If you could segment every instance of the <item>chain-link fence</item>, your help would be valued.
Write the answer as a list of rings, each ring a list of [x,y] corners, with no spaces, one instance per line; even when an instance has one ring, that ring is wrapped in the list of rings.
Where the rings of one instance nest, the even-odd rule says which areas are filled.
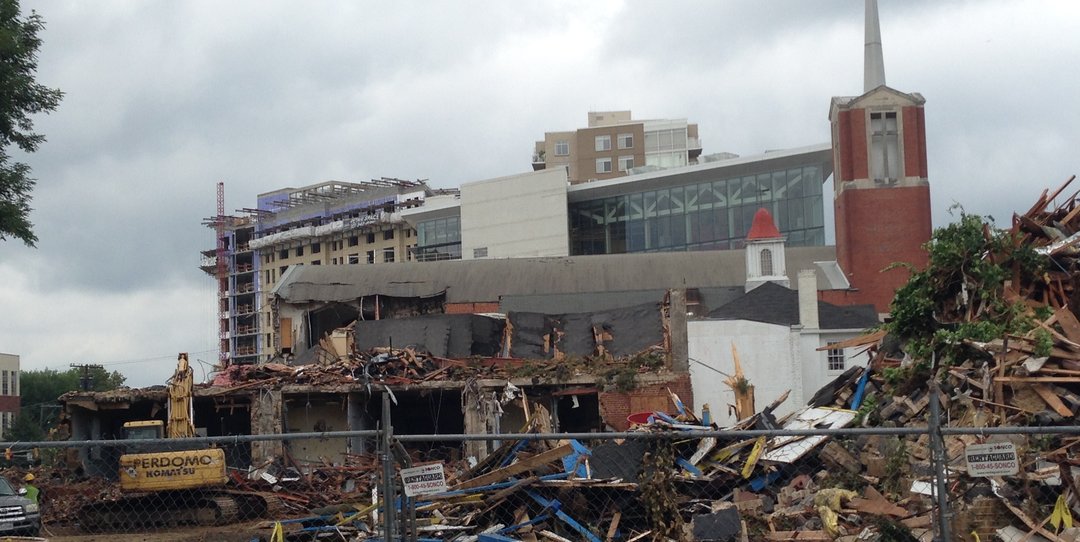
[[[124,540],[125,533],[171,534],[169,540],[453,540],[468,541],[545,540],[834,540],[845,535],[866,540],[1019,540],[1029,533],[1054,541],[1071,523],[1078,473],[1071,447],[1079,441],[1080,427],[951,427],[947,417],[932,408],[923,427],[836,428],[861,422],[854,411],[812,408],[801,429],[700,430],[700,426],[660,421],[624,433],[460,435],[410,435],[388,430],[154,440],[17,443],[0,444],[12,452],[0,491],[0,534],[46,535],[57,540],[83,533],[102,533],[110,540]],[[18,488],[32,489],[20,498]]]

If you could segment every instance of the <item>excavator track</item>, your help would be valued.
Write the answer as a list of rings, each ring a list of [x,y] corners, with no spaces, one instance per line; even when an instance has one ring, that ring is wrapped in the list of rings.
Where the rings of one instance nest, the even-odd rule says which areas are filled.
[[[137,496],[124,497],[117,500],[93,503],[82,507],[77,515],[81,529],[88,532],[101,532],[151,528],[170,528],[188,525],[208,526],[229,524],[237,521],[241,517],[237,501],[230,495],[207,492],[187,492],[179,491]]]

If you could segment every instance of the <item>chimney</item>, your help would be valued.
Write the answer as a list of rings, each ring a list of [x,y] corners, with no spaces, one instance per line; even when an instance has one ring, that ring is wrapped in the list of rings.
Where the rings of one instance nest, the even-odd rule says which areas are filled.
[[[812,269],[800,270],[797,277],[798,284],[799,320],[804,329],[819,329],[819,321],[817,287],[817,281],[816,272]]]

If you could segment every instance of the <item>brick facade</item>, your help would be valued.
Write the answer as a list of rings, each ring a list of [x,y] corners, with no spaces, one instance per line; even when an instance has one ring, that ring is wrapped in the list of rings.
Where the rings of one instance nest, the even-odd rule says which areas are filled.
[[[924,108],[920,107],[908,106],[902,108],[904,161],[905,175],[909,177],[927,178],[928,174]]]
[[[0,412],[9,412],[18,413],[20,409],[20,396],[8,396],[0,396]]]
[[[837,112],[837,140],[833,142],[837,152],[835,154],[838,162],[835,168],[835,175],[841,181],[848,181],[867,178],[869,174],[868,154],[866,134],[866,114],[864,110],[847,110]]]
[[[496,313],[500,312],[499,302],[464,302],[462,303],[446,303],[444,312],[447,314],[467,314],[490,313]]]
[[[626,431],[629,427],[628,416],[637,412],[654,411],[658,410],[670,413],[676,411],[668,394],[669,389],[678,395],[688,409],[694,409],[692,385],[689,373],[677,373],[668,376],[666,381],[641,385],[633,390],[625,392],[613,391],[599,393],[600,413],[605,423],[617,431]]]
[[[906,283],[910,275],[906,269],[898,268],[883,272],[885,268],[896,262],[904,262],[919,268],[924,268],[929,257],[922,246],[931,236],[931,213],[929,186],[924,186],[845,190],[836,198],[835,205],[837,249],[837,260],[856,291],[846,296],[852,302],[873,304],[879,312],[887,312],[896,289]]]

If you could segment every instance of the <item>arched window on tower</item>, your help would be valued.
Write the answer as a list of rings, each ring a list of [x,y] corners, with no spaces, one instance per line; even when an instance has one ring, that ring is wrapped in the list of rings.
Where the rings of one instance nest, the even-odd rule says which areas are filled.
[[[773,263],[772,254],[770,249],[763,249],[760,254],[760,264],[761,274],[764,276],[769,276],[773,275]]]

